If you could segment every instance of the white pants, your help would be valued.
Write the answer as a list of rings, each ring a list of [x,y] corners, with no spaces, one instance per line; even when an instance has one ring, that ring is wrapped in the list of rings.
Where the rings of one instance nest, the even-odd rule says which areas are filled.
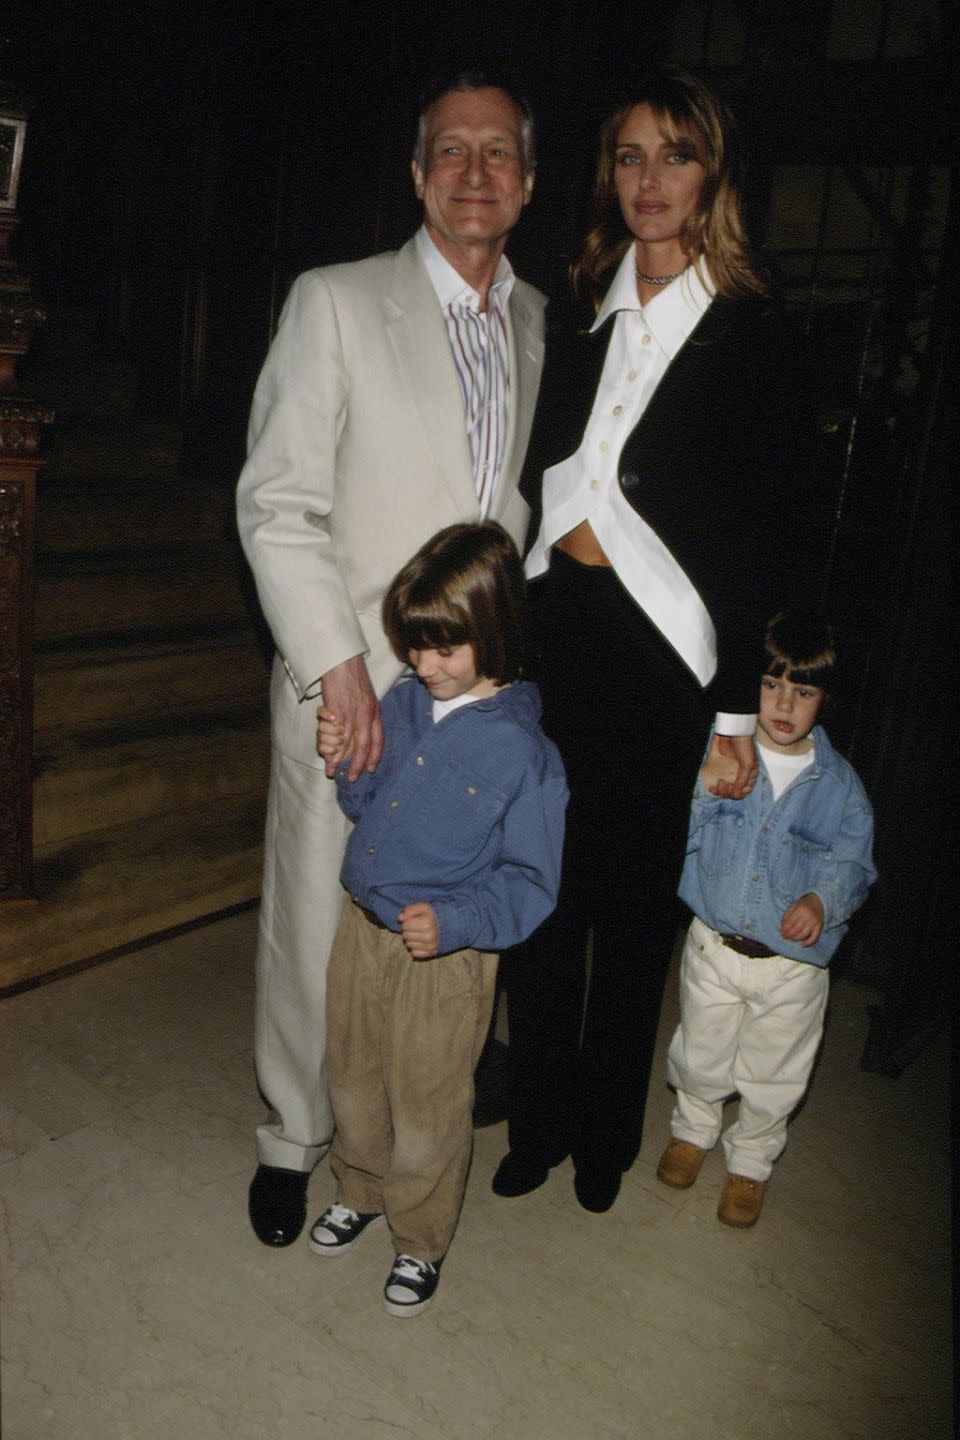
[[[821,1038],[829,986],[828,970],[786,957],[747,958],[726,947],[717,933],[696,918],[692,919],[682,955],[680,985],[681,1021],[669,1048],[668,1075],[678,1094],[671,1122],[672,1135],[709,1151],[721,1134],[723,1100],[736,1092],[740,1095],[739,1116],[722,1138],[728,1171],[762,1181],[768,1179],[773,1163],[785,1147],[787,1119],[805,1092]]]

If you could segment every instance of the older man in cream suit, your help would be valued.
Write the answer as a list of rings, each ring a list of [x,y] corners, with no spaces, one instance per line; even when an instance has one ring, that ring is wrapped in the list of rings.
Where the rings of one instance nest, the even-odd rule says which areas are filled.
[[[307,1178],[332,1136],[323,1065],[325,969],[342,899],[338,878],[347,827],[315,748],[316,710],[321,701],[337,711],[351,738],[351,775],[376,768],[382,742],[377,701],[399,672],[381,629],[380,601],[392,576],[431,534],[454,521],[494,517],[521,543],[528,513],[517,489],[542,366],[542,295],[516,278],[503,254],[506,240],[531,195],[534,163],[529,109],[496,79],[465,73],[435,92],[422,109],[412,171],[425,225],[399,252],[307,272],[294,283],[253,398],[247,462],[237,490],[240,534],[277,647],[271,687],[273,747],[257,969],[256,1053],[259,1083],[271,1113],[258,1132],[259,1166],[250,1189],[250,1217],[264,1244],[289,1245],[304,1225]]]

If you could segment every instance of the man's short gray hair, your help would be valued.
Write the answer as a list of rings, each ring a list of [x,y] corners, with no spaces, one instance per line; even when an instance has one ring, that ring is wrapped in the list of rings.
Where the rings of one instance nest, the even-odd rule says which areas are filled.
[[[493,88],[503,91],[515,105],[521,118],[522,167],[524,175],[535,170],[536,162],[533,112],[528,101],[505,77],[492,71],[462,70],[444,78],[427,89],[421,96],[416,139],[412,157],[423,172],[427,169],[427,134],[430,111],[436,103],[448,93]]]

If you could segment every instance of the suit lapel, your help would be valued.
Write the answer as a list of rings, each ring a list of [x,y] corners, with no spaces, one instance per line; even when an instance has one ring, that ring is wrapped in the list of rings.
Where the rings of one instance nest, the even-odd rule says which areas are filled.
[[[508,306],[508,361],[509,371],[508,422],[502,469],[492,509],[495,517],[503,512],[521,470],[530,435],[543,361],[544,343],[535,328],[535,318],[515,283]]]
[[[577,372],[571,384],[571,398],[574,406],[579,405],[581,413],[576,416],[575,426],[577,439],[574,449],[578,448],[591,415],[613,332],[615,316],[611,315],[596,331],[586,329],[576,332],[575,351]]]
[[[655,431],[662,420],[669,427],[673,425],[677,414],[689,415],[688,407],[702,406],[702,391],[705,375],[714,370],[712,393],[719,393],[729,374],[730,356],[718,348],[743,316],[744,302],[714,298],[687,339],[671,361],[628,440],[627,445],[642,431]]]
[[[419,422],[425,442],[433,454],[439,476],[450,491],[460,513],[469,514],[476,497],[460,392],[451,358],[446,330],[435,293],[420,259],[414,238],[396,253],[392,288],[384,297],[385,327],[397,361],[398,375],[408,397],[411,423]]]

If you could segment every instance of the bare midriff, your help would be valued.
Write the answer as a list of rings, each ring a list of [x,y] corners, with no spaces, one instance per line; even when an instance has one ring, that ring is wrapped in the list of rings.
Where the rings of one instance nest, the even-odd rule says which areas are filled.
[[[582,564],[609,567],[611,563],[601,546],[588,520],[584,520],[572,530],[554,542],[555,547]]]

